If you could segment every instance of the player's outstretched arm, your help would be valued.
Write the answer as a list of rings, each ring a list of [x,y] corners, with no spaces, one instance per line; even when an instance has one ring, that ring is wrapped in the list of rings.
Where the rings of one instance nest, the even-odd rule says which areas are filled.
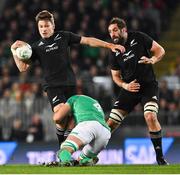
[[[88,45],[94,47],[102,47],[107,48],[112,50],[112,52],[117,52],[118,50],[123,53],[125,52],[125,50],[124,46],[111,43],[106,42],[96,38],[90,37],[81,37],[81,39],[80,43],[83,44]]]
[[[16,50],[17,48],[27,44],[27,43],[23,41],[18,40],[12,44],[11,47],[11,51],[15,62],[17,67],[18,67],[19,71],[22,72],[26,71],[30,66],[30,64],[28,63],[26,63],[19,59],[16,53]]]

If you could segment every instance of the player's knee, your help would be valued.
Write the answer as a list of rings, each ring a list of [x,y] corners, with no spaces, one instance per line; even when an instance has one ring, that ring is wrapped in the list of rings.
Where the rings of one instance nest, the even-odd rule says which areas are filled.
[[[157,121],[157,117],[156,113],[150,112],[149,112],[144,115],[144,116],[147,123],[155,123]]]
[[[144,106],[144,116],[147,123],[153,123],[157,121],[157,116],[158,110],[159,108],[157,103],[155,102],[147,102]]]
[[[71,140],[65,140],[61,145],[60,149],[62,150],[65,149],[72,153],[78,150],[79,148],[78,144],[75,142]]]
[[[152,115],[150,114],[154,115],[153,114],[156,116],[158,112],[158,110],[159,108],[157,103],[155,102],[147,102],[144,106],[144,115]]]
[[[125,117],[120,111],[121,110],[116,109],[112,109],[109,117],[109,121],[112,121],[114,125],[120,125],[122,121],[123,121]]]

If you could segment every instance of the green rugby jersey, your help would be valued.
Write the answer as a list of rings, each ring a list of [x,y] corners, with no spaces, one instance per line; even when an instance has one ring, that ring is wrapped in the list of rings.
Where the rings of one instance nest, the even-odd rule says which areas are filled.
[[[75,119],[76,124],[77,124],[84,121],[97,121],[108,129],[110,130],[110,129],[106,123],[104,116],[105,116],[103,110],[97,100],[94,99],[90,97],[83,95],[75,95],[71,97],[67,100],[67,102],[70,106],[71,107],[71,111]]]

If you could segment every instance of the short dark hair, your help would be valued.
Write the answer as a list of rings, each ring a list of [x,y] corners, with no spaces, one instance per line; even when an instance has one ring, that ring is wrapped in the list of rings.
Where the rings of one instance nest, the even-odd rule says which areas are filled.
[[[114,17],[110,20],[109,25],[113,24],[117,24],[119,29],[126,28],[127,28],[126,22],[122,19],[117,17]]]
[[[44,10],[40,12],[36,15],[35,19],[37,24],[40,20],[49,20],[54,26],[54,18],[53,14],[46,10]]]

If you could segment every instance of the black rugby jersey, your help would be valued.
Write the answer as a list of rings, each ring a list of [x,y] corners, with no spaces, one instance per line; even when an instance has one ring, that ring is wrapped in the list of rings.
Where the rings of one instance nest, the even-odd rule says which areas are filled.
[[[125,82],[129,83],[135,79],[140,83],[144,83],[148,82],[153,81],[155,80],[155,76],[152,65],[150,64],[139,64],[138,62],[142,56],[145,56],[149,58],[151,57],[150,50],[152,46],[153,39],[147,35],[141,32],[129,32],[128,34],[128,38],[124,46],[126,50],[125,53],[121,54],[120,52],[113,53],[113,51],[110,55],[110,61],[111,69],[114,70],[120,70],[121,72],[122,78]]]
[[[32,61],[38,60],[43,70],[43,72],[45,80],[44,88],[50,87],[65,86],[71,86],[76,84],[75,75],[72,69],[70,59],[70,48],[71,44],[79,44],[81,39],[81,37],[73,33],[65,31],[58,31],[53,34],[50,38],[45,39],[41,39],[37,42],[32,45],[33,53],[32,57],[31,58]]]

